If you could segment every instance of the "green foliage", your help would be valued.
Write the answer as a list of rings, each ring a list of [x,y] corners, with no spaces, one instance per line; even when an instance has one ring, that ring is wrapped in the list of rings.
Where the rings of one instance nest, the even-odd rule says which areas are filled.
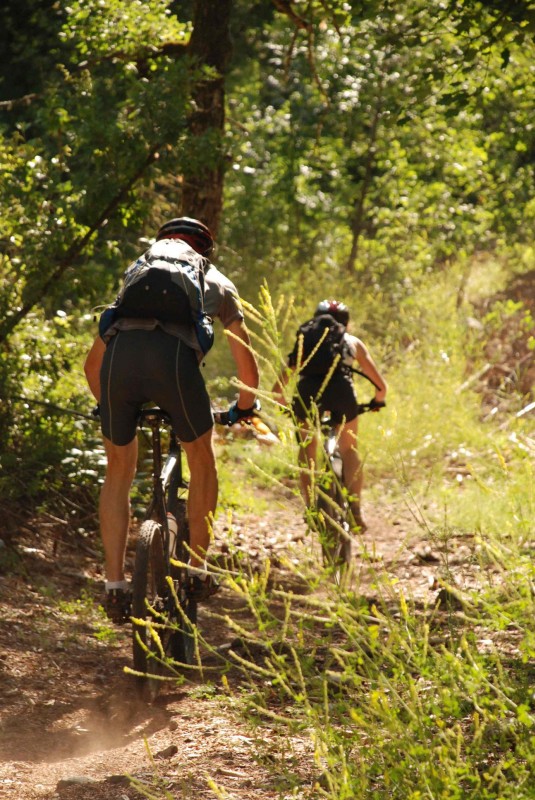
[[[411,596],[391,564],[384,564],[361,541],[359,563],[351,582],[336,586],[328,570],[321,571],[314,549],[297,545],[283,560],[293,579],[281,582],[268,563],[255,573],[235,558],[227,584],[252,614],[247,623],[231,614],[222,617],[242,644],[228,653],[227,701],[254,729],[258,760],[273,767],[284,797],[305,789],[315,797],[338,798],[488,798],[530,798],[535,765],[532,754],[534,717],[530,663],[534,650],[533,568],[530,540],[535,510],[530,422],[513,416],[502,430],[481,417],[478,398],[466,373],[466,355],[472,332],[466,321],[472,309],[458,305],[459,269],[420,282],[418,289],[400,304],[397,318],[386,324],[377,361],[388,360],[389,404],[379,417],[367,417],[361,425],[361,450],[365,455],[368,498],[381,509],[408,508],[420,531],[421,545],[439,553],[438,584],[443,588],[433,601]],[[248,309],[259,330],[255,341],[268,383],[282,361],[281,342],[294,311],[292,302],[280,297],[278,304],[263,288],[257,307]],[[267,390],[263,393],[264,409],[278,419],[283,442],[276,452],[257,450],[250,474],[269,475],[277,486],[276,472],[290,476],[295,458],[292,425],[286,417],[277,417]],[[503,302],[490,311],[484,324],[500,328],[523,308],[515,302]],[[291,742],[308,738],[312,754],[304,781],[302,759],[288,759]],[[469,552],[461,566],[458,559],[459,543]],[[474,273],[472,284],[481,292],[481,277]],[[280,755],[273,748],[274,736],[280,740]],[[235,459],[230,455],[231,472],[235,475]],[[299,591],[285,589],[288,582]]]
[[[189,35],[188,25],[169,13],[167,5],[157,0],[149,4],[117,2],[69,5],[50,21],[50,32],[55,29],[55,45],[49,48],[47,70],[39,73],[39,95],[32,95],[30,109],[22,106],[0,133],[2,144],[0,195],[0,236],[3,242],[0,277],[0,388],[4,401],[0,414],[2,474],[0,496],[12,500],[23,498],[33,506],[67,481],[94,482],[96,457],[83,455],[95,424],[76,417],[76,412],[87,413],[90,405],[82,374],[83,357],[96,330],[88,312],[114,296],[119,276],[139,247],[137,240],[145,225],[152,234],[160,211],[152,211],[155,185],[148,181],[177,168],[185,146],[189,93],[200,74],[181,56]],[[46,56],[21,30],[13,47],[25,52],[28,62],[43,64]],[[31,24],[44,25],[44,17],[37,15]],[[6,12],[12,26],[16,24],[10,10]]]
[[[530,673],[535,638],[532,582],[535,573],[527,546],[535,509],[530,459],[511,452],[500,481],[494,465],[487,461],[484,479],[492,486],[488,503],[483,508],[475,494],[490,494],[482,480],[458,488],[455,520],[447,520],[439,536],[424,507],[414,508],[424,522],[423,541],[454,555],[460,525],[475,532],[473,586],[469,581],[461,590],[442,581],[444,587],[434,603],[412,597],[389,567],[363,548],[351,584],[334,585],[328,571],[322,573],[310,548],[296,547],[283,562],[298,593],[281,584],[269,566],[252,574],[245,571],[226,580],[236,597],[252,612],[247,622],[231,613],[221,617],[242,642],[228,652],[227,703],[248,722],[255,735],[257,758],[279,776],[281,790],[291,797],[292,787],[311,792],[315,798],[530,798],[535,764],[532,753],[533,727],[535,723]],[[441,570],[452,581],[460,580],[460,568],[446,557]],[[299,741],[301,757],[294,761],[287,756],[293,741]],[[309,739],[311,756],[303,768],[303,739]],[[477,522],[466,512],[478,506]],[[277,756],[273,740],[280,740],[280,751]]]
[[[519,175],[520,155],[531,151],[526,113],[532,84],[521,79],[528,65],[520,46],[521,32],[500,19],[499,34],[493,27],[493,10],[451,9],[457,28],[442,5],[415,4],[406,14],[381,3],[333,19],[327,14],[311,39],[306,30],[295,32],[284,18],[272,22],[269,38],[248,33],[248,44],[257,57],[253,69],[248,61],[246,81],[240,64],[233,78],[243,91],[232,101],[233,167],[227,179],[225,236],[245,265],[254,258],[256,275],[266,275],[286,292],[296,290],[295,273],[308,281],[318,275],[338,283],[346,271],[356,291],[383,291],[389,303],[425,271],[438,268],[455,254],[493,248],[518,237],[533,175],[526,156]],[[511,39],[508,68],[503,70],[503,36]],[[511,148],[511,137],[523,139]]]
[[[53,509],[58,515],[62,510],[75,527],[78,515],[68,503],[75,498],[86,509],[96,503],[96,479],[99,474],[98,462],[101,458],[96,442],[97,432],[95,422],[88,416],[92,405],[81,381],[81,370],[85,349],[79,333],[86,330],[88,322],[59,310],[51,320],[45,322],[41,313],[29,317],[10,341],[11,347],[1,352],[0,363],[5,375],[5,394],[0,415],[1,449],[0,505],[11,507],[21,504],[27,514],[39,507]]]
[[[138,57],[140,52],[140,44],[145,46],[148,57],[154,50],[154,46],[164,41],[177,43],[184,42],[189,33],[188,27],[171,14],[166,0],[153,0],[147,10],[147,4],[138,0],[131,2],[124,0],[94,0],[94,2],[72,2],[66,10],[66,20],[60,40],[72,42],[77,53],[82,57],[109,58],[112,53],[118,58]],[[83,38],[79,35],[82,28],[84,32]]]
[[[530,755],[533,717],[525,696],[527,675],[520,670],[516,659],[501,658],[495,650],[486,651],[480,640],[491,615],[491,607],[476,613],[481,633],[476,637],[452,616],[434,612],[419,616],[401,592],[368,608],[352,596],[296,601],[282,591],[274,594],[284,611],[283,639],[275,635],[278,625],[263,597],[261,586],[240,582],[236,589],[256,614],[260,633],[249,633],[245,655],[230,659],[245,677],[247,690],[229,701],[246,712],[250,723],[260,734],[265,727],[276,728],[282,737],[308,733],[314,750],[314,773],[308,779],[317,796],[329,798],[376,797],[417,798],[429,793],[438,798],[528,798],[534,763]],[[299,782],[298,772],[276,761],[273,769],[283,770],[288,786]],[[264,655],[260,663],[254,656],[260,648]]]
[[[188,26],[169,13],[165,4],[156,0],[150,4],[114,2],[94,4],[95,8],[75,3],[64,10],[63,26],[58,36],[58,61],[52,61],[41,95],[34,102],[31,125],[20,124],[19,130],[5,134],[2,194],[0,198],[5,239],[10,243],[6,251],[5,274],[16,277],[0,293],[6,314],[0,335],[9,336],[14,324],[9,320],[19,306],[44,301],[49,311],[52,303],[90,303],[108,298],[133,251],[128,248],[147,222],[150,234],[156,225],[151,210],[154,194],[149,180],[177,169],[186,148],[188,104],[191,87],[204,73],[195,70],[182,55],[189,36]],[[116,238],[126,239],[119,250]]]

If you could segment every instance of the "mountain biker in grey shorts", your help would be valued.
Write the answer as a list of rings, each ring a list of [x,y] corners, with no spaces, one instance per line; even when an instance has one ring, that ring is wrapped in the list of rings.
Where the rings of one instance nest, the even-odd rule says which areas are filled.
[[[107,471],[100,497],[99,514],[106,566],[106,611],[113,621],[120,623],[129,620],[130,593],[123,569],[129,523],[129,495],[137,464],[136,418],[143,403],[152,402],[162,406],[171,417],[186,454],[190,475],[188,514],[190,532],[192,591],[199,600],[215,592],[217,586],[205,569],[205,558],[209,546],[211,522],[216,509],[218,489],[217,472],[212,440],[213,421],[209,398],[200,369],[202,354],[193,326],[158,320],[123,317],[107,319],[106,312],[102,315],[100,330],[87,357],[84,367],[89,386],[100,407],[102,429],[107,457]],[[167,221],[157,233],[156,240],[180,239],[205,258],[204,277],[204,310],[212,318],[217,317],[229,333],[228,340],[241,386],[237,401],[230,409],[231,422],[252,413],[258,382],[258,372],[236,287],[208,260],[214,248],[213,235],[201,221],[183,217]]]
[[[139,410],[144,403],[153,402],[166,410],[172,420],[174,430],[182,443],[191,442],[211,429],[213,420],[209,398],[199,366],[197,353],[180,339],[158,328],[152,330],[137,330],[119,331],[111,340],[103,356],[100,378],[103,389],[100,401],[101,428],[104,436],[116,445],[127,445],[135,437]]]

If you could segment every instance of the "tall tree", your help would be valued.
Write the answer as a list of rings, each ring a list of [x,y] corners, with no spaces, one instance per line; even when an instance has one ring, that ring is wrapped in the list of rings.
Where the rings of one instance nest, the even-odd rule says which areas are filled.
[[[225,163],[224,139],[225,117],[225,81],[232,50],[230,27],[232,0],[196,0],[193,18],[193,29],[188,49],[194,64],[203,68],[204,76],[194,85],[192,93],[192,111],[189,118],[190,130],[195,140],[201,140],[204,157],[201,162],[194,157],[185,164],[183,177],[182,212],[203,220],[215,234],[218,230],[222,209],[223,187]]]

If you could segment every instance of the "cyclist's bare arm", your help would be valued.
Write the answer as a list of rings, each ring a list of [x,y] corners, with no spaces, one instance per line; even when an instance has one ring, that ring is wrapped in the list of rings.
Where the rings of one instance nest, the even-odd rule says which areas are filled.
[[[236,365],[238,379],[247,389],[239,388],[238,405],[240,409],[247,409],[252,407],[255,401],[259,380],[259,375],[257,361],[250,347],[250,337],[244,321],[236,320],[226,326],[231,335],[227,336],[232,355]]]
[[[387,391],[387,385],[384,379],[380,373],[376,365],[367,348],[360,339],[356,339],[356,349],[355,358],[362,372],[376,385],[375,401],[384,403]]]
[[[100,336],[96,336],[92,346],[86,358],[84,365],[84,370],[89,387],[98,403],[100,400],[100,370],[106,346]]]

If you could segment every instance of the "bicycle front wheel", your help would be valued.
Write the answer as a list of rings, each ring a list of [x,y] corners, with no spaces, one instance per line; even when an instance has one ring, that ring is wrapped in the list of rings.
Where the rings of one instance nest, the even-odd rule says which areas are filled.
[[[185,665],[193,665],[196,660],[195,631],[197,620],[197,601],[187,596],[187,569],[186,565],[189,559],[189,527],[187,517],[186,500],[175,497],[169,497],[169,507],[177,522],[177,538],[174,556],[181,565],[171,564],[171,574],[177,591],[178,607],[174,610],[175,616],[175,628],[170,641],[170,654],[175,661]]]
[[[161,685],[161,677],[165,671],[165,662],[169,640],[171,634],[167,625],[167,600],[169,589],[166,580],[166,563],[163,532],[160,524],[152,520],[146,520],[141,527],[138,538],[132,583],[133,651],[133,665],[137,675],[137,684],[141,695],[150,700],[154,700]]]

